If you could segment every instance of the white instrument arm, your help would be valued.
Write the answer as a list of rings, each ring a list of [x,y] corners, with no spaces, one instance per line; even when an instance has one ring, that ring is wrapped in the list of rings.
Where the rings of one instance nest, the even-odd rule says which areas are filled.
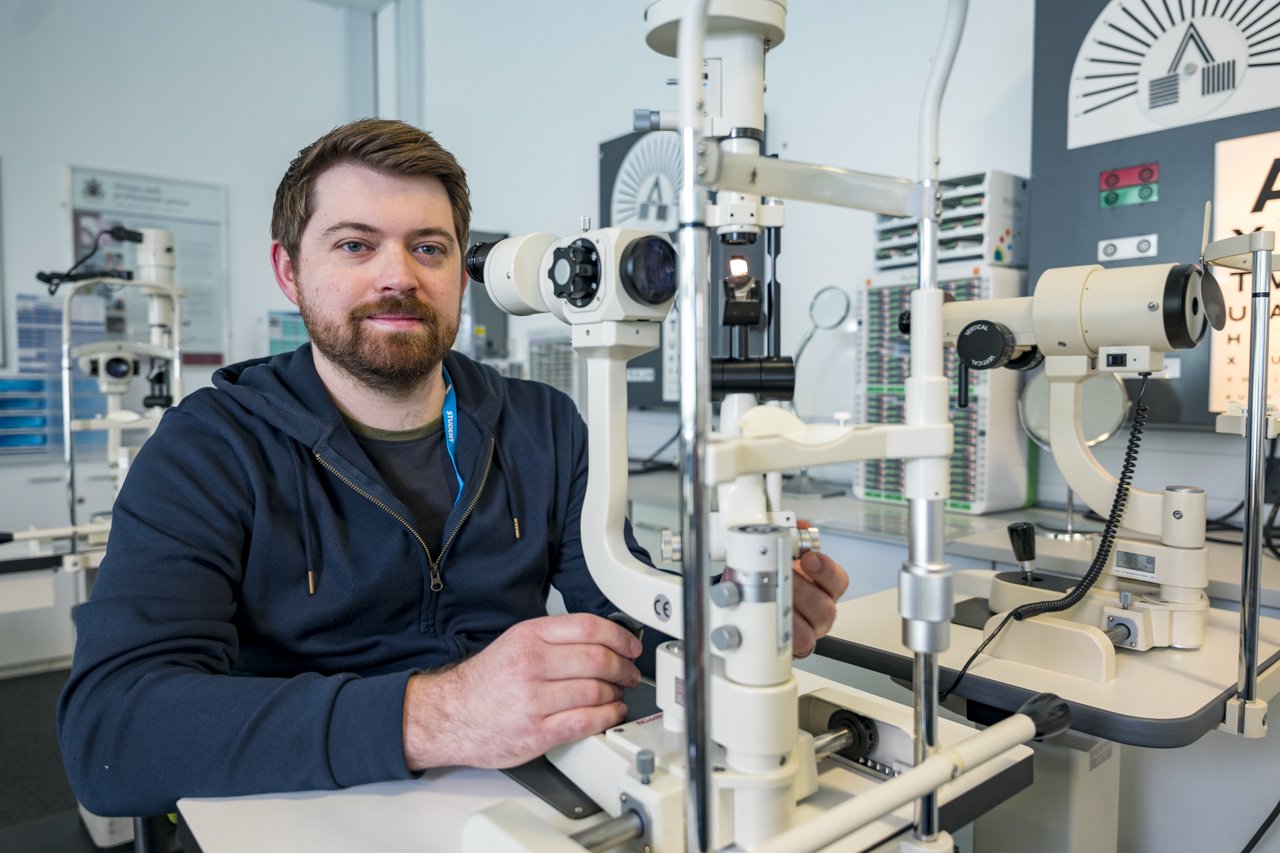
[[[627,463],[628,449],[626,361],[658,347],[659,322],[605,322],[573,326],[573,346],[587,361],[587,403],[589,475],[581,521],[583,550],[591,575],[601,590],[613,603],[648,626],[679,639],[682,634],[681,578],[646,565],[629,551],[624,534],[627,511]]]

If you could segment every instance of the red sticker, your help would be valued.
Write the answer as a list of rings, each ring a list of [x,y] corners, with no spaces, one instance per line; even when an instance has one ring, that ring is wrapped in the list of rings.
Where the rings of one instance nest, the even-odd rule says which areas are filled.
[[[1158,163],[1146,163],[1140,165],[1105,171],[1100,174],[1099,189],[1103,191],[1159,182],[1159,168]]]

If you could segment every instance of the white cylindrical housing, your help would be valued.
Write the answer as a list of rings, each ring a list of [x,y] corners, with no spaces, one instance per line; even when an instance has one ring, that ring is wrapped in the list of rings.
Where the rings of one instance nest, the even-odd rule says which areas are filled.
[[[541,291],[541,279],[545,271],[543,265],[544,256],[558,238],[552,234],[543,231],[504,239],[493,246],[485,262],[484,280],[485,288],[495,305],[508,314],[523,316],[549,311]]]
[[[949,386],[942,366],[942,347],[922,343],[942,340],[944,295],[939,288],[913,290],[910,296],[912,333],[911,372],[905,383],[905,422],[914,425],[950,425],[949,408]],[[950,446],[946,455],[906,460],[904,464],[904,495],[910,499],[944,500],[950,496]]]
[[[771,48],[779,45],[785,36],[785,19],[788,0],[710,0],[707,22],[707,35],[712,37],[726,30],[740,31],[749,26],[769,42]],[[646,8],[645,21],[649,29],[646,35],[646,42],[650,48],[665,56],[676,57],[678,28],[687,6],[686,0],[658,0]]]
[[[1168,486],[1163,493],[1163,508],[1161,534],[1161,541],[1168,545],[1184,548],[1202,548],[1205,542],[1206,494],[1202,488],[1186,486]]]
[[[796,809],[790,793],[790,784],[781,784],[772,787],[754,788],[739,788],[734,791],[734,841],[736,847],[749,850],[773,837],[791,829]]]
[[[682,672],[683,662],[680,642],[670,641],[659,646],[655,651],[655,701],[663,713],[663,726],[665,730],[673,732],[684,732],[685,722]]]
[[[721,149],[734,153],[751,155],[760,154],[760,140],[750,135],[752,131],[763,131],[764,115],[764,66],[765,46],[763,36],[747,27],[740,31],[727,30],[710,33],[706,43],[707,97],[704,109],[709,120],[710,135],[719,138]],[[760,231],[762,196],[725,190],[719,193],[708,220],[720,234],[757,235]]]
[[[172,291],[148,290],[148,321],[150,332],[150,341],[154,346],[167,348],[172,345],[172,332],[175,321],[174,316],[176,301]]]
[[[1032,309],[1032,316],[1036,342],[1046,357],[1062,355],[1091,355],[1080,325],[1081,304],[1085,283],[1090,275],[1101,270],[1101,266],[1095,265],[1056,268],[1045,271],[1036,284]]]
[[[726,30],[710,33],[706,43],[705,61],[708,65],[708,83],[711,83],[712,64],[718,61],[719,93],[718,103],[706,103],[705,109],[711,122],[711,135],[722,138],[722,147],[736,153],[759,153],[758,140],[746,138],[732,138],[733,129],[750,129],[763,131],[764,119],[765,59],[765,41],[760,33],[745,26],[739,31]]]
[[[1094,357],[1103,346],[1148,347],[1157,353],[1193,347],[1202,339],[1208,323],[1196,268],[1183,265],[1159,264],[1109,269],[1094,265],[1058,268],[1046,271],[1036,284],[1033,308],[1036,341],[1045,356],[1084,355]]]
[[[168,229],[142,228],[143,239],[137,251],[138,280],[145,282],[150,282],[165,286],[172,286],[174,282],[175,257],[173,235]]]
[[[1170,296],[1166,293],[1168,276],[1176,264],[1098,270],[1088,278],[1081,299],[1081,326],[1091,353],[1100,347],[1112,345],[1123,346],[1146,345],[1154,350],[1165,351],[1176,348],[1167,330],[1164,306]],[[1178,317],[1178,323],[1185,323],[1184,318]]]
[[[792,620],[791,571],[792,538],[786,528],[768,524],[749,524],[731,528],[726,535],[726,569],[723,581],[734,583],[741,591],[741,601],[717,614],[716,622],[736,629],[740,641],[733,647],[720,650],[725,664],[725,675],[732,681],[743,685],[764,686],[779,684],[791,677]]]

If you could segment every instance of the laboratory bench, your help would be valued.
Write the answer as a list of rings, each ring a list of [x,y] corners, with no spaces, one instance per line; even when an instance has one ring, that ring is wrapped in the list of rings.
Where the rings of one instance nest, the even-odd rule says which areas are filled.
[[[567,834],[577,832],[608,817],[603,811],[574,817],[562,806],[554,808],[501,771],[466,768],[431,769],[418,779],[369,784],[345,789],[213,798],[188,798],[178,801],[179,834],[187,853],[247,853],[287,850],[345,853],[352,851],[412,851],[453,853],[462,849],[465,822],[472,814],[503,802],[517,802],[544,822]],[[1031,749],[1020,744],[943,785],[938,792],[941,827],[968,840],[968,824],[1030,786],[1033,774]],[[911,709],[804,672],[795,673],[801,693],[838,694],[880,722],[882,735],[900,744],[910,756]],[[818,790],[796,808],[800,820],[812,819],[846,799],[873,789],[880,777],[873,773],[852,771],[827,758],[818,765]],[[914,803],[900,807],[861,828],[835,847],[839,849],[872,849],[893,841],[911,830]],[[944,720],[939,729],[940,743],[946,747],[973,735],[972,729]],[[639,850],[638,843],[622,849]]]
[[[1240,850],[1276,803],[1280,773],[1280,735],[1253,740],[1215,730],[1223,704],[1236,683],[1241,564],[1240,546],[1208,541],[1211,640],[1204,655],[1167,649],[1144,653],[1122,651],[1112,683],[1095,684],[992,658],[976,666],[957,693],[976,696],[972,701],[952,702],[946,716],[994,719],[1032,690],[1057,688],[1074,706],[1078,726],[1059,744],[1036,745],[1037,784],[974,825],[975,850],[1019,849],[1030,832],[1040,837],[1038,849],[1103,851]],[[846,495],[827,498],[783,495],[785,506],[821,529],[822,548],[849,571],[851,586],[841,602],[836,625],[814,655],[796,666],[909,705],[910,655],[902,645],[896,588],[907,550],[908,514],[907,505],[864,501]],[[943,550],[955,574],[957,599],[983,597],[996,570],[1017,570],[1006,529],[1010,523],[1025,520],[1059,529],[1066,518],[1062,509],[1031,508],[979,516],[945,512]],[[631,511],[637,536],[655,555],[660,529],[678,526],[678,478],[671,472],[630,478]],[[1261,560],[1262,666],[1280,660],[1280,562],[1264,550]],[[1036,537],[1038,570],[1080,576],[1092,556],[1090,540],[1059,540]],[[977,629],[953,626],[950,649],[940,656],[940,685],[947,687],[982,636]],[[1255,850],[1280,853],[1280,827],[1274,829]],[[997,669],[1012,685],[982,676]],[[1077,514],[1078,527],[1101,527]],[[1156,680],[1132,677],[1141,668]],[[1053,814],[1063,817],[1056,825],[1046,823]]]

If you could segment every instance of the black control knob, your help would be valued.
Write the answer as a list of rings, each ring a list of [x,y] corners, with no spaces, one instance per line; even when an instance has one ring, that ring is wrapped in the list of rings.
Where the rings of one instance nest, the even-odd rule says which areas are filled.
[[[1012,358],[1016,348],[1016,343],[1012,331],[1002,324],[994,321],[981,320],[970,323],[963,328],[957,337],[956,350],[962,362],[971,369],[984,370],[1004,366]]]
[[[580,238],[568,245],[554,250],[548,275],[553,283],[553,292],[556,297],[564,299],[576,307],[584,307],[594,298],[599,288],[599,256],[595,246],[588,239]]]
[[[1016,522],[1008,525],[1008,533],[1014,556],[1019,562],[1030,562],[1035,560],[1035,526],[1028,522]]]
[[[1035,737],[1039,739],[1057,736],[1071,727],[1071,713],[1069,705],[1057,696],[1050,693],[1042,693],[1033,697],[1022,705],[1017,712],[1029,716],[1035,727]]]

